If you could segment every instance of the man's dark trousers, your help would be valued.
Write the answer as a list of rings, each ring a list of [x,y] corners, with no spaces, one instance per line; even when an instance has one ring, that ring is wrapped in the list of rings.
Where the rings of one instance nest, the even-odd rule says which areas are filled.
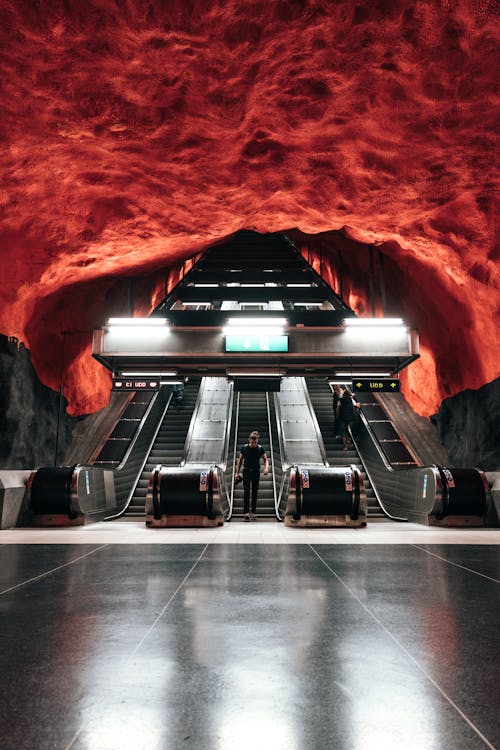
[[[260,475],[260,467],[257,469],[243,469],[243,476],[244,500],[244,515],[250,512],[250,487],[251,485],[252,505],[252,513],[256,514],[257,496],[259,487]]]

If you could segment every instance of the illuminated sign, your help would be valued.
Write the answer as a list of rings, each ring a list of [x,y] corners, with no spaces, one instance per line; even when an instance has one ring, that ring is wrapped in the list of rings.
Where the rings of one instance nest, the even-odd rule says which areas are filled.
[[[357,379],[352,381],[352,387],[354,392],[400,392],[400,382],[398,378],[388,379],[372,378],[370,379]]]
[[[112,391],[155,391],[160,389],[160,383],[159,379],[151,378],[137,378],[133,379],[127,378],[113,378]]]
[[[288,335],[265,335],[267,334],[257,335],[226,335],[225,340],[225,352],[288,352]]]

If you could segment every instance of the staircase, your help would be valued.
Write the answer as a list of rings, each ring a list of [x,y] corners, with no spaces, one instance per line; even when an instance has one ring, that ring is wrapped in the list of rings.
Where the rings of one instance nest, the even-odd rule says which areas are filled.
[[[333,395],[327,381],[317,378],[307,378],[306,382],[312,404],[314,408],[323,439],[328,462],[333,467],[337,467],[355,464],[361,473],[366,492],[368,511],[368,518],[386,518],[379,505],[369,479],[357,451],[351,443],[349,450],[344,452],[342,442],[334,434]]]
[[[181,406],[175,406],[172,399],[169,405],[136,487],[128,508],[123,516],[124,520],[144,520],[146,496],[152,471],[156,465],[178,466],[184,458],[184,446],[198,394],[200,379],[191,379],[185,386],[183,402]]]
[[[253,430],[258,430],[260,434],[259,442],[263,447],[269,459],[269,473],[266,477],[261,466],[260,482],[257,503],[257,517],[264,519],[276,519],[273,490],[273,474],[274,468],[271,461],[270,445],[268,425],[268,414],[266,393],[262,392],[252,393],[241,392],[239,396],[239,406],[236,463],[239,457],[241,447],[247,443],[249,434]],[[243,519],[243,483],[234,486],[232,519],[239,520]],[[231,467],[229,467],[228,475],[230,473]],[[232,468],[233,474],[236,467]],[[230,485],[230,475],[228,483]]]

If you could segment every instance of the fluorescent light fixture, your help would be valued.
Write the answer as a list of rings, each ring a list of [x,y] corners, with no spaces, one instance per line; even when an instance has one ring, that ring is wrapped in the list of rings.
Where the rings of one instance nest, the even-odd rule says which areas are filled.
[[[380,326],[405,326],[404,321],[400,318],[346,318],[343,322],[345,326],[349,327]]]
[[[369,372],[355,371],[350,372],[335,372],[336,377],[347,377],[349,378],[354,377],[358,378],[369,377],[392,377],[391,372],[387,371]]]
[[[286,326],[288,322],[286,318],[280,317],[259,318],[245,317],[238,317],[234,318],[229,318],[227,322],[228,326],[246,327],[247,326],[255,327],[268,326],[276,326],[281,327]]]
[[[179,379],[175,380],[176,379],[162,380],[161,378],[160,383],[160,385],[168,385],[183,384],[183,380]]]
[[[192,285],[194,286],[193,287],[199,288],[214,287],[218,287],[219,285],[215,283],[196,283]]]
[[[124,371],[120,373],[120,377],[174,377],[178,375],[177,371],[158,372],[146,371]]]
[[[287,286],[287,288],[307,288],[312,287],[312,284],[300,283],[288,283]]]
[[[107,325],[114,326],[144,326],[142,327],[166,326],[168,321],[164,318],[116,318],[109,318]]]

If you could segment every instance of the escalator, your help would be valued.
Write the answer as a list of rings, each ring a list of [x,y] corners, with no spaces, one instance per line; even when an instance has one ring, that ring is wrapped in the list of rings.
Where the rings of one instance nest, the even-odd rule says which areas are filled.
[[[304,386],[303,373],[324,377],[337,370],[358,366],[399,372],[419,355],[416,332],[397,325],[389,346],[384,335],[353,335],[356,315],[321,277],[289,237],[244,231],[210,248],[192,265],[153,312],[150,323],[160,326],[145,352],[140,337],[133,343],[126,328],[116,339],[118,326],[107,324],[93,334],[93,356],[121,378],[131,367],[152,375],[165,366],[177,376],[208,376],[202,380],[222,378],[221,398],[199,399],[192,413],[188,386],[182,411],[177,415],[170,406],[171,389],[165,385],[151,395],[143,392],[114,400],[106,415],[96,417],[84,441],[64,467],[41,467],[29,475],[27,505],[32,513],[62,524],[63,518],[97,520],[116,518],[130,505],[130,518],[142,516],[148,478],[151,485],[152,518],[158,522],[158,501],[162,517],[182,513],[170,505],[178,477],[189,475],[199,509],[206,500],[200,498],[207,483],[207,515],[217,499],[221,517],[241,516],[243,488],[232,483],[238,451],[255,428],[271,462],[271,474],[261,480],[258,509],[261,516],[308,523],[308,517],[325,525],[359,520],[366,515],[366,487],[370,517],[382,516],[425,523],[483,524],[492,499],[484,473],[474,469],[449,469],[449,462],[428,445],[424,429],[416,445],[414,428],[404,423],[392,402],[392,420],[381,412],[380,395],[364,400],[360,423],[352,438],[357,451],[342,451],[334,436],[331,395],[325,380],[308,380],[310,396]],[[254,313],[262,324],[276,313],[286,320],[286,348],[270,349],[259,341],[229,337],[223,332],[228,325],[255,327]],[[241,376],[277,372],[283,381],[302,380],[282,393],[243,392],[236,398],[227,390],[229,377]],[[407,435],[417,460],[408,453],[394,426]],[[155,483],[150,473],[163,464]],[[232,409],[232,438],[227,433]],[[330,488],[339,486],[332,501]]]
[[[413,468],[417,468],[420,464],[412,453],[393,423],[389,418],[386,411],[374,393],[359,393],[356,397],[361,406],[361,410],[379,445],[382,449],[391,467],[396,471]]]
[[[178,466],[184,458],[184,449],[187,435],[198,394],[201,379],[191,379],[185,386],[182,404],[178,406],[171,399],[139,478],[132,497],[123,517],[126,520],[144,520],[145,512],[146,495],[153,469],[159,464],[167,466]]]
[[[318,422],[304,377],[286,377],[282,379],[280,392],[275,395],[276,412],[279,429],[280,452],[286,480],[283,486],[284,492],[280,491],[279,511],[286,525],[297,527],[326,527],[339,526],[360,527],[366,526],[367,516],[367,506],[364,485],[359,471],[353,463],[349,463],[348,457],[343,453],[344,459],[341,464],[335,467],[329,465]]]
[[[484,473],[476,469],[448,467],[431,462],[425,465],[410,447],[410,443],[400,433],[394,420],[390,418],[383,401],[374,394],[358,394],[361,405],[359,420],[349,429],[358,456],[361,461],[365,484],[369,498],[369,513],[372,519],[381,512],[393,520],[445,526],[481,526],[495,524],[492,518],[492,501],[487,479]],[[324,381],[310,381],[311,401],[318,405],[318,419],[327,435],[333,435],[332,398]],[[335,460],[335,447],[330,436],[330,457]],[[345,457],[348,452],[341,451]]]
[[[306,381],[310,399],[314,409],[325,447],[326,455],[329,465],[333,467],[341,467],[347,464],[354,464],[361,474],[365,488],[367,501],[368,518],[371,520],[385,517],[359,455],[352,442],[348,451],[344,451],[341,439],[335,436],[334,431],[333,399],[332,392],[326,380],[315,378],[307,378]]]
[[[130,394],[127,404],[104,444],[94,453],[95,457],[90,459],[89,464],[110,469],[117,469],[124,459],[128,449],[155,394],[143,391]]]
[[[257,517],[263,519],[276,519],[275,501],[276,491],[276,482],[281,481],[281,473],[276,474],[277,469],[272,439],[272,430],[270,416],[270,401],[269,394],[265,392],[242,392],[235,395],[233,411],[233,435],[230,448],[230,454],[233,458],[228,464],[225,477],[227,485],[232,488],[230,503],[229,518],[238,519],[243,519],[243,483],[235,485],[233,479],[241,447],[247,443],[250,432],[257,429],[260,434],[259,442],[265,450],[269,460],[269,474],[265,475],[261,472],[257,504]],[[236,433],[236,443],[233,437]]]
[[[170,464],[161,461],[167,445],[153,447],[154,459],[146,490],[145,507],[145,521],[147,526],[160,528],[189,526],[198,527],[211,527],[223,525],[225,514],[223,498],[226,494],[222,478],[227,462],[228,439],[233,398],[233,386],[226,378],[204,377],[201,381],[197,395],[193,392],[188,394],[182,432],[177,431],[178,448],[170,453]]]

